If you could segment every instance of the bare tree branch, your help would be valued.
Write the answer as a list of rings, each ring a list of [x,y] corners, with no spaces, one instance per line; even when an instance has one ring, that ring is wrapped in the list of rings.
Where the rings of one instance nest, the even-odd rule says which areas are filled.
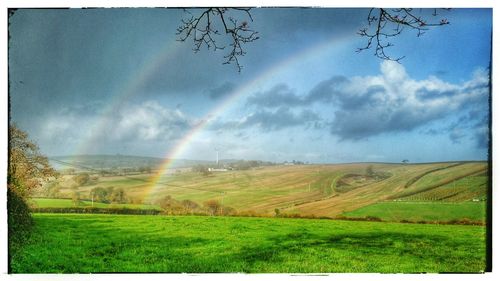
[[[181,24],[177,29],[178,40],[183,42],[191,38],[194,45],[193,49],[196,53],[204,46],[215,51],[228,48],[228,52],[224,57],[224,64],[236,64],[239,73],[242,69],[239,58],[245,55],[244,45],[259,39],[258,32],[250,28],[246,20],[239,21],[227,14],[243,14],[248,20],[253,22],[250,8],[236,7],[238,8],[208,8],[201,10],[199,16],[194,16],[189,10],[185,9],[188,18],[182,19]],[[366,44],[355,51],[359,52],[373,48],[375,56],[381,59],[399,62],[405,57],[392,57],[386,52],[387,48],[394,46],[391,42],[391,38],[398,36],[405,30],[415,31],[418,38],[432,27],[447,25],[449,21],[445,18],[438,19],[438,9],[433,9],[431,13],[426,9],[398,8],[387,9],[383,8],[371,8],[366,18],[367,26],[359,30],[358,34],[367,39]],[[226,44],[219,42],[227,42],[231,42]],[[226,35],[224,38],[218,37]]]
[[[434,21],[430,21],[421,16],[421,12],[415,11],[414,9],[408,8],[387,9],[383,8],[376,9],[372,8],[369,12],[367,18],[367,27],[363,28],[358,31],[359,35],[368,39],[366,45],[357,49],[358,52],[373,48],[375,49],[374,55],[381,59],[399,62],[404,56],[395,58],[390,56],[386,53],[386,49],[394,45],[390,42],[390,38],[398,36],[406,29],[412,30],[417,32],[417,37],[422,35],[431,27],[440,26],[449,24],[449,21],[445,17],[437,21],[435,19],[438,15],[437,9],[434,9],[433,13],[430,15]],[[378,9],[378,15],[374,15],[377,11]],[[446,10],[450,9],[442,9]]]
[[[252,42],[258,39],[258,32],[251,29],[247,21],[238,22],[238,20],[226,14],[231,10],[240,13],[244,13],[249,20],[253,21],[250,10],[252,8],[209,8],[202,11],[201,15],[195,16],[188,10],[184,10],[190,17],[186,19],[182,19],[181,24],[177,29],[178,40],[183,42],[192,37],[194,45],[193,51],[197,52],[205,45],[207,49],[222,50],[229,46],[229,52],[224,56],[225,60],[224,64],[229,64],[234,63],[237,67],[239,72],[241,72],[242,66],[238,58],[246,54],[243,48],[244,44]],[[217,36],[223,35],[222,33],[228,36],[230,41],[229,45],[219,45]]]

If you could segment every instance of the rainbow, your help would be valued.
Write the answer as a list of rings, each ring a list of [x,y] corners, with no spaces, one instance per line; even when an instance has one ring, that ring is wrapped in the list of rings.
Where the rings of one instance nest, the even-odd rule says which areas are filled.
[[[176,55],[177,51],[182,47],[182,43],[177,41],[169,41],[159,49],[159,50],[156,54],[151,56],[140,65],[137,71],[132,72],[126,81],[128,81],[118,92],[108,104],[100,113],[101,117],[97,119],[96,123],[91,126],[91,130],[90,137],[79,144],[74,151],[76,151],[75,155],[89,154],[90,151],[93,151],[93,147],[100,142],[99,140],[102,136],[105,130],[108,119],[118,110],[123,106],[126,101],[138,94],[138,89],[166,62],[171,58]]]
[[[218,116],[227,110],[240,99],[254,92],[259,84],[272,79],[279,73],[294,66],[296,64],[304,60],[310,59],[329,51],[334,47],[338,47],[349,42],[350,36],[341,36],[332,38],[304,49],[268,68],[252,79],[235,90],[229,95],[224,100],[205,115],[184,137],[177,141],[174,147],[168,151],[164,157],[165,161],[160,166],[159,170],[151,180],[151,184],[145,189],[145,194],[151,196],[161,185],[160,180],[167,170],[171,168],[176,159],[188,148],[190,144],[207,126],[213,118]]]

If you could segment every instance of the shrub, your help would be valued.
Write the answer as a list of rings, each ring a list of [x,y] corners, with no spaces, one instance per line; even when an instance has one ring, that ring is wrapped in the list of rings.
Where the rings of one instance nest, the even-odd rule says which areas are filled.
[[[227,206],[228,207],[224,206],[223,206],[222,209],[222,215],[227,216],[233,216],[237,214],[236,208],[235,210],[234,208]]]
[[[218,215],[221,210],[221,205],[217,200],[211,199],[212,200],[205,201],[203,204],[204,206],[211,215]]]
[[[373,216],[367,216],[364,218],[368,221],[376,221],[381,222],[382,220],[381,218]]]
[[[8,226],[8,236],[9,258],[14,255],[18,252],[22,244],[29,238],[30,234],[33,224],[33,220],[30,214],[30,210],[28,205],[22,197],[9,187],[8,186],[7,191]]]

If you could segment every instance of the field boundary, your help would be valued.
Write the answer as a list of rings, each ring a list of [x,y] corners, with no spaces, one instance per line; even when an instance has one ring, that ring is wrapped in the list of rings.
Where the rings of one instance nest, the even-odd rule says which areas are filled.
[[[458,163],[448,166],[434,169],[430,170],[418,175],[411,179],[405,184],[404,188],[408,188],[420,179],[425,176],[432,173],[450,168],[466,164],[464,163]]]
[[[33,208],[31,209],[33,213],[70,213],[93,214],[120,214],[143,215],[158,215],[163,211],[151,209],[142,209],[120,208],[109,208],[87,207],[46,207],[44,208]]]

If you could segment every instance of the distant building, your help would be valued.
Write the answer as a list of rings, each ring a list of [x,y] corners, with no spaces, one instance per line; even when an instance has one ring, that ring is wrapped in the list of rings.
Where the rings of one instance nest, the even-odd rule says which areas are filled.
[[[208,171],[211,172],[224,172],[229,170],[225,168],[224,168],[208,168]]]

